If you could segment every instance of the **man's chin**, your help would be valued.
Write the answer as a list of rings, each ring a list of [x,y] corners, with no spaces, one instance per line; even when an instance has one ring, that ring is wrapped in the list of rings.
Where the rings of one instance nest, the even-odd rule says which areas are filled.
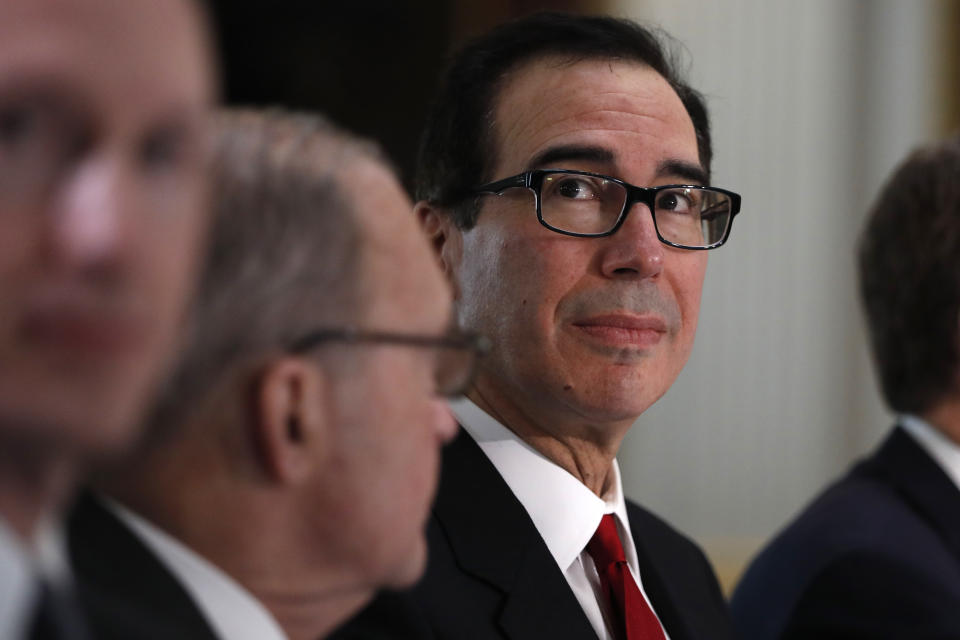
[[[399,561],[382,586],[391,589],[400,590],[408,588],[417,583],[423,575],[427,564],[427,545],[425,536],[420,534],[412,548]]]
[[[0,398],[0,427],[7,442],[20,443],[26,447],[53,452],[84,460],[92,460],[111,457],[122,453],[132,446],[139,434],[140,406],[129,402],[100,402],[92,398],[86,403],[71,400],[29,403],[10,401]]]
[[[586,420],[597,424],[630,423],[634,421],[663,395],[666,389],[664,385],[626,383],[626,376],[596,375],[588,382],[584,382],[579,385],[575,382],[568,383],[560,392],[568,409]]]

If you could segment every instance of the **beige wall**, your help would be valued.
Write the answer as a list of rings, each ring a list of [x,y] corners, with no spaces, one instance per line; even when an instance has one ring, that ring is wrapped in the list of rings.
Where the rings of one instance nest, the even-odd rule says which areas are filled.
[[[940,0],[853,0],[622,0],[612,3],[614,13],[657,23],[685,43],[692,83],[706,94],[712,111],[715,140],[715,184],[741,192],[745,200],[728,245],[711,255],[697,341],[690,363],[669,393],[639,420],[620,454],[627,494],[652,508],[703,543],[729,586],[735,580],[745,560],[853,458],[870,449],[890,424],[876,391],[866,351],[855,284],[853,249],[863,215],[884,177],[908,148],[937,135],[945,117],[938,97],[944,74]]]

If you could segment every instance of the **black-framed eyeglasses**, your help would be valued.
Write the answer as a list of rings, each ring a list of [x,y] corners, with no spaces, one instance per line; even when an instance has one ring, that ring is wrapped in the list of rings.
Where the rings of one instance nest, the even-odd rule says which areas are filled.
[[[475,194],[501,194],[510,188],[528,188],[535,194],[537,217],[542,225],[555,232],[576,237],[604,237],[614,234],[622,225],[634,204],[640,202],[650,209],[659,241],[683,249],[702,250],[717,248],[726,242],[729,236],[733,218],[740,210],[741,196],[728,190],[696,185],[668,185],[652,187],[638,187],[616,178],[590,172],[558,169],[536,169],[483,185],[474,190]]]
[[[291,342],[287,349],[291,353],[302,353],[328,342],[341,342],[351,344],[388,344],[437,350],[435,374],[436,393],[440,396],[453,397],[461,395],[466,391],[474,375],[478,359],[489,351],[491,343],[483,336],[473,332],[452,332],[445,335],[434,336],[378,331],[367,331],[351,327],[322,329],[307,334]]]

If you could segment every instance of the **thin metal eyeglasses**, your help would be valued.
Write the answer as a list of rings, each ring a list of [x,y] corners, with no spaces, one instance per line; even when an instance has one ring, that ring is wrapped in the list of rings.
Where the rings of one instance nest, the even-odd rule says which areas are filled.
[[[510,188],[527,188],[534,192],[538,220],[543,226],[557,233],[577,237],[605,237],[613,234],[621,227],[634,204],[643,203],[651,211],[658,239],[667,245],[684,249],[701,250],[717,248],[726,242],[729,236],[733,218],[740,210],[741,196],[725,189],[696,185],[667,185],[652,187],[638,187],[617,178],[585,171],[557,169],[536,169],[482,185],[473,190],[474,194],[501,194]]]
[[[287,347],[288,352],[297,354],[305,352],[327,342],[342,342],[350,344],[389,344],[437,350],[437,359],[434,374],[437,396],[454,397],[464,394],[473,378],[478,360],[490,350],[490,342],[482,335],[472,332],[454,332],[439,336],[433,336],[377,331],[366,331],[351,327],[316,330],[295,340]]]

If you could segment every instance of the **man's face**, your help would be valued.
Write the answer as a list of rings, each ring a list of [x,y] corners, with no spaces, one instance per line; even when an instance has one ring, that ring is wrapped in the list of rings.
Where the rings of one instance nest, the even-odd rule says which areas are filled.
[[[343,507],[351,520],[342,527],[347,536],[342,557],[349,558],[369,586],[407,587],[421,575],[426,559],[425,524],[438,479],[440,446],[454,436],[456,425],[444,402],[436,396],[435,378],[436,350],[400,345],[367,345],[348,347],[355,364],[352,375],[341,376],[338,424],[343,440],[329,466],[342,488]],[[357,323],[360,328],[427,336],[443,336],[451,322],[451,292],[417,223],[409,200],[388,171],[366,160],[350,179],[364,229],[364,271],[361,279],[366,309]]]
[[[475,392],[491,406],[507,407],[540,426],[566,435],[606,423],[629,424],[668,389],[686,362],[694,339],[707,254],[668,247],[658,240],[650,211],[642,204],[634,205],[623,225],[614,235],[602,238],[572,238],[548,230],[537,222],[533,193],[523,188],[484,197],[477,226],[449,242],[448,257],[458,289],[458,308],[460,324],[484,332],[493,342],[493,353],[482,361]],[[658,73],[636,63],[590,60],[572,64],[546,57],[524,65],[507,77],[495,105],[495,144],[494,181],[535,168],[579,169],[614,176],[641,187],[704,181],[694,128],[678,96]]]
[[[163,365],[172,355],[205,224],[206,119],[212,92],[211,71],[200,22],[186,0],[11,0],[0,3],[0,436],[85,453],[109,452],[129,440],[135,422]]]

